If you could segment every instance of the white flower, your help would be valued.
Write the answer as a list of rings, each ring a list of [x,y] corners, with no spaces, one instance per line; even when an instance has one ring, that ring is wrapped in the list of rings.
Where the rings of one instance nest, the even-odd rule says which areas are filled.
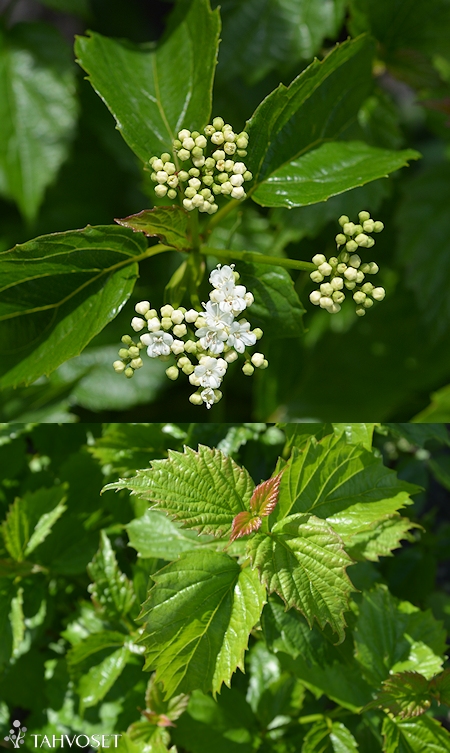
[[[232,347],[238,352],[243,353],[246,346],[253,346],[256,342],[256,336],[251,332],[249,332],[251,324],[244,319],[238,322],[233,322],[230,327],[230,333],[226,344]]]
[[[147,346],[147,354],[151,357],[158,357],[164,355],[169,355],[171,352],[171,347],[174,341],[173,337],[169,333],[161,331],[158,331],[146,334],[141,336],[141,341]]]
[[[224,329],[220,329],[216,327],[207,327],[202,327],[196,330],[196,335],[199,339],[200,345],[204,350],[208,350],[212,353],[217,354],[223,352],[224,346],[224,342],[227,340],[228,334]]]
[[[201,386],[216,389],[220,386],[222,379],[226,371],[227,363],[224,359],[220,358],[218,359],[206,356],[202,358],[199,365],[195,367],[194,373],[196,378],[199,380]]]
[[[214,291],[214,299],[219,305],[221,311],[232,314],[236,316],[246,308],[247,304],[245,299],[246,289],[244,285],[233,285],[235,283],[227,282],[218,290]]]
[[[211,388],[209,387],[201,391],[200,396],[203,402],[207,403],[206,404],[207,410],[208,408],[209,410],[216,400],[214,392],[215,391]]]
[[[222,266],[220,264],[210,273],[209,281],[214,288],[220,289],[226,283],[230,282],[234,285],[235,280],[233,270],[234,265],[230,266],[226,265]]]
[[[205,322],[208,329],[212,329],[225,330],[228,334],[228,328],[232,323],[234,318],[232,314],[222,310],[218,303],[209,301],[205,304],[203,304],[205,309]]]

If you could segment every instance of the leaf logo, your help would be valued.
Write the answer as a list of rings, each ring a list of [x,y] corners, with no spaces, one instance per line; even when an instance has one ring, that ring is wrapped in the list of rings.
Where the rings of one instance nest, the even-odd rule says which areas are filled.
[[[233,518],[232,531],[230,538],[231,542],[242,536],[247,535],[259,529],[262,523],[262,517],[268,516],[274,509],[278,501],[279,489],[283,470],[276,476],[265,481],[255,487],[250,502],[250,511],[243,511],[239,513]]]
[[[14,730],[10,728],[9,735],[4,738],[5,741],[10,741],[13,743],[14,747],[19,748],[24,742],[25,734],[21,734],[27,731],[27,727],[21,727],[20,724],[21,724],[19,720],[14,720],[13,725]]]

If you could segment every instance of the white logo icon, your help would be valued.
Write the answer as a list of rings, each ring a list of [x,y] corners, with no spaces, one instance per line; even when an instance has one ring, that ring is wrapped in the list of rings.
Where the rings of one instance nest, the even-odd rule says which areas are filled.
[[[20,721],[16,720],[13,723],[14,729],[10,729],[9,734],[10,735],[4,738],[5,741],[11,741],[15,748],[19,748],[22,743],[23,745],[25,734],[21,734],[27,731],[26,727],[20,727]]]

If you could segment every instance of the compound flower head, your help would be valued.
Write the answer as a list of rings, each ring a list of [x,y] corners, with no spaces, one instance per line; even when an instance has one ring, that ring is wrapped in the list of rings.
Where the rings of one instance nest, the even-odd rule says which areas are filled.
[[[244,319],[239,321],[235,321],[231,324],[227,344],[235,349],[239,353],[243,353],[246,347],[255,345],[256,341],[256,336],[250,331],[250,323]]]
[[[159,331],[141,335],[141,341],[147,346],[147,354],[151,357],[168,356],[171,352],[171,347],[174,341],[174,337],[167,332]]]
[[[213,357],[205,356],[201,360],[199,365],[194,368],[194,373],[202,387],[208,387],[216,390],[220,385],[228,365],[226,361],[221,358],[217,359]]]
[[[205,316],[207,327],[210,328],[225,330],[231,325],[234,319],[233,314],[225,311],[219,306],[219,303],[210,301],[203,305],[205,309]]]
[[[233,282],[229,281],[223,283],[220,288],[211,292],[210,296],[212,300],[219,304],[219,307],[222,312],[229,313],[235,316],[244,310],[247,306],[245,296],[247,292],[244,285],[235,285],[233,278]]]
[[[235,284],[234,269],[234,265],[229,266],[225,265],[223,266],[219,264],[210,274],[209,281],[213,287],[217,289],[221,289],[225,283],[230,283]]]
[[[196,330],[196,335],[199,339],[200,344],[203,349],[217,355],[224,351],[224,344],[227,339],[228,335],[227,333],[228,327],[225,329],[212,326],[205,326]]]

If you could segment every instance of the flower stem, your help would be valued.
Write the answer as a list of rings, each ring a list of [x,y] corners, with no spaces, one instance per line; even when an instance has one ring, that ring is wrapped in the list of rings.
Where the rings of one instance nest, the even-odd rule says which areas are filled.
[[[235,259],[240,261],[280,266],[289,269],[293,269],[312,272],[317,269],[316,265],[311,262],[306,262],[288,258],[269,256],[255,252],[247,251],[237,251],[225,249],[220,249],[207,246],[202,246],[199,250],[201,254],[208,255],[212,255],[230,261]]]

